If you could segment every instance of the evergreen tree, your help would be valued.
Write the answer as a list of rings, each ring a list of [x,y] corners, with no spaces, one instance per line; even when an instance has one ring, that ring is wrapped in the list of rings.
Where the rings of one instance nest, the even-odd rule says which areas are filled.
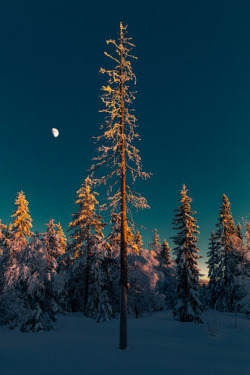
[[[248,319],[250,316],[250,222],[248,222],[247,227],[245,234],[246,244],[244,244],[244,241],[240,238],[238,233],[236,238],[233,243],[235,249],[237,254],[240,254],[239,257],[240,262],[238,268],[239,274],[237,278],[238,286],[238,291],[237,298],[238,296],[237,306],[240,311],[246,313]]]
[[[158,271],[158,278],[159,276],[158,284],[159,292],[165,295],[165,303],[167,308],[173,308],[176,297],[175,294],[175,273],[173,261],[172,261],[170,252],[171,250],[168,244],[164,238],[162,245],[160,253],[158,257],[159,262]]]
[[[70,247],[69,246],[67,239],[61,226],[60,223],[56,225],[57,228],[56,233],[59,239],[61,253],[58,257],[57,262],[58,260],[58,272],[62,272],[64,275],[65,278],[66,268],[66,264],[68,260],[68,254],[66,254],[66,250]]]
[[[134,139],[139,139],[139,135],[135,131],[136,119],[131,109],[131,105],[134,98],[134,93],[130,91],[128,85],[129,81],[135,81],[135,76],[132,70],[130,59],[133,58],[131,50],[134,46],[126,35],[126,28],[120,22],[120,38],[118,42],[112,40],[106,41],[115,47],[115,58],[106,52],[105,55],[110,58],[115,63],[115,67],[111,70],[101,69],[101,73],[106,73],[109,77],[107,85],[102,87],[103,93],[102,98],[105,108],[101,111],[107,113],[106,124],[104,132],[104,133],[96,139],[101,142],[96,159],[96,164],[90,168],[94,171],[100,167],[106,167],[110,170],[97,182],[106,184],[109,179],[113,179],[108,190],[108,196],[109,196],[107,208],[111,208],[112,212],[117,212],[121,215],[120,269],[121,273],[120,280],[121,298],[120,321],[120,349],[126,349],[127,345],[127,288],[128,284],[127,277],[127,216],[129,212],[128,207],[129,203],[138,208],[144,208],[148,207],[146,200],[138,194],[131,190],[128,184],[128,172],[131,172],[133,182],[138,176],[144,178],[149,176],[141,170],[141,160],[138,149],[132,143]],[[112,190],[115,186],[119,186],[118,190],[113,193]]]
[[[1,224],[0,233],[1,231],[0,240],[1,249],[0,264],[0,297],[3,291],[5,284],[5,280],[4,276],[7,269],[8,270],[15,261],[16,253],[24,249],[26,245],[27,241],[23,236],[19,236],[15,234],[12,230],[13,226],[11,224],[8,226]],[[1,300],[0,303],[1,306]]]
[[[238,222],[236,229],[236,234],[241,241],[243,241],[243,238],[245,237],[243,237],[241,224]]]
[[[237,232],[231,212],[230,203],[226,195],[224,193],[222,200],[222,205],[219,211],[219,221],[216,225],[217,229],[216,236],[216,240],[218,244],[219,254],[219,261],[216,274],[217,281],[215,289],[216,299],[215,308],[221,311],[234,311],[238,297],[238,293],[237,278],[239,275],[238,267],[239,263],[239,258],[235,250],[233,243],[234,236],[237,236]]]
[[[64,263],[62,260],[62,256],[65,250],[63,245],[61,244],[60,237],[57,233],[56,229],[57,225],[55,224],[53,219],[51,219],[47,225],[47,231],[42,235],[42,239],[45,245],[47,256],[47,266],[50,272],[57,274],[59,274],[62,267]],[[63,309],[65,296],[65,291],[59,294],[58,293],[56,301]],[[62,277],[61,273],[59,277]]]
[[[204,308],[209,308],[210,302],[209,292],[208,285],[209,280],[201,280],[200,278],[199,283],[199,290],[200,300],[203,306],[204,311],[206,309]]]
[[[216,300],[216,285],[218,280],[217,277],[217,269],[219,265],[219,255],[218,246],[214,232],[212,230],[209,245],[209,250],[207,254],[208,260],[206,263],[208,264],[208,278],[209,276],[208,292],[209,304],[211,308],[214,308]]]
[[[87,304],[85,312],[86,315],[93,318],[98,322],[100,322],[108,320],[114,315],[111,302],[109,287],[108,289],[109,279],[107,270],[107,266],[106,253],[107,245],[105,239],[95,234],[90,249],[91,256],[89,264],[89,276],[90,280],[89,285],[89,291]]]
[[[159,279],[160,268],[159,270],[161,249],[160,237],[159,237],[157,229],[155,229],[152,241],[150,244],[150,248],[151,256],[155,258],[155,264],[158,264],[155,266],[154,273],[158,275],[157,276]],[[162,282],[163,274],[162,277],[160,279]]]
[[[93,185],[93,181],[88,177],[87,177],[81,187],[77,192],[77,195],[75,203],[78,205],[78,209],[76,213],[72,215],[73,218],[69,225],[69,230],[71,233],[69,237],[72,241],[70,246],[71,252],[72,250],[76,259],[79,255],[79,250],[91,236],[91,233],[94,233],[98,235],[102,235],[101,232],[104,227],[101,216],[95,213],[95,206],[99,206],[99,203],[95,197],[99,194],[91,191]]]
[[[246,244],[248,249],[249,248],[250,250],[250,220],[247,224],[247,227],[245,235],[246,239]]]
[[[180,204],[176,212],[173,222],[173,229],[178,231],[177,235],[173,237],[174,242],[176,246],[174,250],[176,255],[177,289],[178,301],[175,307],[174,312],[179,318],[180,321],[187,322],[187,321],[200,323],[202,322],[199,316],[201,314],[202,306],[199,297],[198,292],[199,270],[197,266],[198,252],[198,248],[196,244],[198,240],[197,236],[198,232],[198,227],[196,224],[197,220],[192,216],[197,212],[191,211],[191,205],[192,199],[187,196],[187,190],[184,184],[181,193]]]
[[[61,243],[60,238],[55,228],[56,228],[56,224],[54,224],[54,220],[52,218],[47,225],[46,223],[47,229],[48,230],[44,233],[43,238],[46,248],[49,257],[54,257],[52,258],[58,259],[58,257],[64,253],[64,248]]]
[[[135,247],[137,250],[139,254],[141,254],[143,249],[143,245],[142,236],[140,234],[138,228],[137,230],[134,237],[134,243]]]
[[[27,242],[26,237],[31,237],[32,233],[30,229],[32,226],[32,220],[29,214],[28,203],[26,199],[25,194],[21,191],[18,195],[16,199],[15,204],[17,207],[15,211],[13,213],[12,217],[14,217],[12,230],[16,239],[20,239],[26,246]]]
[[[3,224],[2,223],[0,219],[0,256],[2,256],[6,247],[6,242],[8,235],[8,226]]]
[[[4,275],[6,268],[7,268],[10,261],[8,247],[9,230],[7,225],[2,224],[1,219],[0,222],[0,297],[2,293],[4,286]]]
[[[151,249],[154,251],[157,256],[159,256],[161,251],[161,246],[160,239],[157,229],[155,229],[154,232],[154,234],[152,242],[150,244]]]
[[[59,240],[61,248],[63,253],[65,253],[65,251],[67,247],[67,239],[62,228],[60,224],[60,221],[58,225],[57,223],[57,229],[56,233],[59,237]]]
[[[91,279],[91,263],[94,259],[94,252],[97,245],[95,241],[102,242],[103,238],[102,230],[104,227],[101,216],[96,213],[95,207],[99,205],[99,203],[95,197],[98,193],[90,191],[93,185],[92,181],[88,176],[77,193],[78,195],[76,201],[79,207],[77,211],[73,216],[73,220],[69,225],[69,229],[73,233],[68,237],[73,239],[70,248],[74,255],[75,260],[72,269],[73,273],[71,273],[69,283],[72,286],[69,286],[73,292],[73,304],[79,306],[79,302],[77,303],[76,299],[83,298],[79,296],[85,296],[82,302],[84,314],[90,316],[88,304],[89,298],[89,290]],[[80,280],[76,281],[75,277],[76,275],[80,276]],[[76,261],[78,257],[80,260]]]
[[[164,238],[161,248],[160,258],[161,260],[160,264],[165,267],[167,268],[171,268],[173,265],[173,261],[172,261],[170,252],[171,250],[168,243],[167,243],[165,239]]]

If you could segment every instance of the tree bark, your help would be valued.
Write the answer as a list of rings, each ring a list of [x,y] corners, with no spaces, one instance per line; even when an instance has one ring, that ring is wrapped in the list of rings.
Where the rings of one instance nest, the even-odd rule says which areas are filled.
[[[89,250],[90,242],[90,231],[89,224],[87,229],[88,231],[87,248],[87,257],[86,262],[85,279],[85,287],[84,302],[83,311],[84,315],[86,315],[87,303],[88,303],[89,285],[89,266],[90,248]]]
[[[125,154],[124,131],[124,109],[123,76],[122,78],[123,70],[122,47],[122,24],[120,24],[120,152],[121,174],[121,246],[120,251],[121,273],[120,283],[121,287],[121,295],[120,318],[120,337],[119,348],[123,350],[127,348],[127,229],[126,206],[126,173]]]

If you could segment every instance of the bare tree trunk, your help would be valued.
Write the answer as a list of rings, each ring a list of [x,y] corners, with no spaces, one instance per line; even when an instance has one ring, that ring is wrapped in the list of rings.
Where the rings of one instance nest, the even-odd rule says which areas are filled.
[[[235,317],[235,328],[236,330],[238,325],[237,322],[237,312],[236,303],[234,307]]]
[[[89,283],[89,269],[88,258],[88,254],[87,256],[87,263],[85,275],[85,288],[84,303],[83,312],[85,316],[86,314],[87,305],[88,299]]]
[[[137,304],[135,302],[135,309],[136,319],[140,318],[139,317],[139,312]]]
[[[86,315],[87,303],[88,303],[89,285],[89,262],[90,252],[89,247],[90,235],[89,231],[90,233],[89,224],[88,227],[88,231],[87,248],[87,257],[86,262],[85,279],[85,287],[84,302],[83,311],[84,315]]]
[[[121,246],[120,250],[121,272],[120,284],[121,286],[121,298],[120,321],[120,339],[119,348],[123,350],[127,348],[127,229],[126,206],[126,172],[125,155],[124,132],[124,108],[123,87],[123,83],[122,72],[123,74],[122,65],[123,62],[122,57],[122,25],[120,25],[120,91],[120,151],[121,173]]]

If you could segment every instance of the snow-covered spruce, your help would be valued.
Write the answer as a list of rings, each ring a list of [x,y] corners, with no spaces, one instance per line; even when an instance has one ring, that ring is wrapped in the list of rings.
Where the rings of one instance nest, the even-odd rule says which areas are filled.
[[[199,270],[197,266],[198,252],[198,248],[196,244],[198,240],[197,236],[198,232],[198,228],[196,224],[197,220],[192,216],[197,212],[191,211],[190,203],[193,202],[191,198],[187,196],[187,190],[185,185],[182,186],[180,204],[176,212],[173,222],[173,228],[179,232],[173,238],[174,242],[176,246],[174,250],[176,257],[176,267],[177,299],[178,297],[177,303],[174,309],[174,314],[178,317],[180,321],[187,322],[193,322],[202,323],[200,316],[202,310],[202,306],[199,297],[198,288],[199,274]]]
[[[238,286],[237,293],[237,302],[236,306],[238,311],[246,313],[247,318],[250,318],[250,223],[249,221],[245,234],[245,242],[243,235],[239,235],[239,231],[237,231],[237,236],[234,236],[233,245],[239,260],[238,270],[237,285]]]
[[[90,247],[89,270],[89,286],[88,299],[85,311],[86,316],[92,317],[98,322],[109,320],[113,315],[112,306],[110,300],[110,295],[108,286],[109,282],[107,267],[106,255],[107,247],[106,240],[102,236],[94,235],[91,242]]]
[[[68,276],[67,289],[70,297],[69,304],[69,309],[73,311],[83,311],[85,315],[95,318],[98,321],[110,319],[112,315],[112,309],[109,301],[108,284],[108,279],[106,261],[108,246],[102,233],[105,224],[104,224],[100,215],[95,212],[99,204],[95,197],[98,194],[92,191],[93,182],[88,176],[77,193],[76,203],[78,204],[78,210],[73,216],[73,220],[69,225],[69,229],[73,233],[69,236],[72,240],[69,251],[69,258],[71,265],[68,270]]]
[[[231,212],[230,203],[226,195],[224,193],[222,200],[222,205],[219,211],[219,220],[216,225],[217,229],[215,236],[216,240],[216,251],[218,251],[218,264],[215,270],[215,276],[216,280],[215,289],[215,308],[221,311],[226,311],[231,312],[237,310],[237,305],[240,299],[240,286],[238,277],[240,276],[239,269],[240,258],[235,248],[234,241],[235,237],[237,237],[237,231]]]
[[[56,319],[55,314],[61,310],[57,303],[58,297],[63,289],[63,279],[56,273],[57,264],[56,260],[47,253],[46,248],[38,235],[33,235],[29,244],[24,248],[16,248],[14,256],[10,265],[6,270],[4,274],[4,289],[1,298],[1,312],[5,313],[2,317],[3,322],[9,324],[11,328],[17,327],[23,332],[46,330],[51,330]]]
[[[98,322],[108,320],[113,316],[112,307],[110,300],[110,290],[109,285],[110,281],[108,277],[107,262],[106,251],[107,253],[107,247],[105,239],[101,236],[96,234],[92,234],[87,244],[83,244],[79,250],[79,255],[72,263],[69,269],[67,288],[71,299],[70,304],[72,311],[83,311],[85,315],[94,319]],[[88,281],[87,299],[86,296],[86,278]],[[86,276],[87,268],[88,266],[88,273]]]
[[[9,245],[9,241],[11,234],[12,226],[11,224],[8,226],[1,223],[1,220],[0,223],[0,322],[4,320],[4,314],[3,309],[1,306],[1,297],[3,293],[4,285],[4,274],[6,270],[9,266],[11,262],[12,256],[12,252]]]
[[[158,269],[158,277],[159,279],[157,284],[159,292],[165,296],[165,305],[167,309],[173,308],[176,299],[175,288],[176,288],[175,281],[175,274],[176,274],[173,260],[172,260],[170,252],[171,250],[168,244],[164,238],[161,246],[161,250],[158,256],[158,260],[159,264]]]

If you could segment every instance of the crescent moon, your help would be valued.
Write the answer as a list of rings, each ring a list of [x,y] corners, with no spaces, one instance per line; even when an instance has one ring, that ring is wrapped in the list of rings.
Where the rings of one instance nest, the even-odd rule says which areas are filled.
[[[52,133],[54,137],[58,137],[59,136],[59,132],[56,128],[52,128]]]

